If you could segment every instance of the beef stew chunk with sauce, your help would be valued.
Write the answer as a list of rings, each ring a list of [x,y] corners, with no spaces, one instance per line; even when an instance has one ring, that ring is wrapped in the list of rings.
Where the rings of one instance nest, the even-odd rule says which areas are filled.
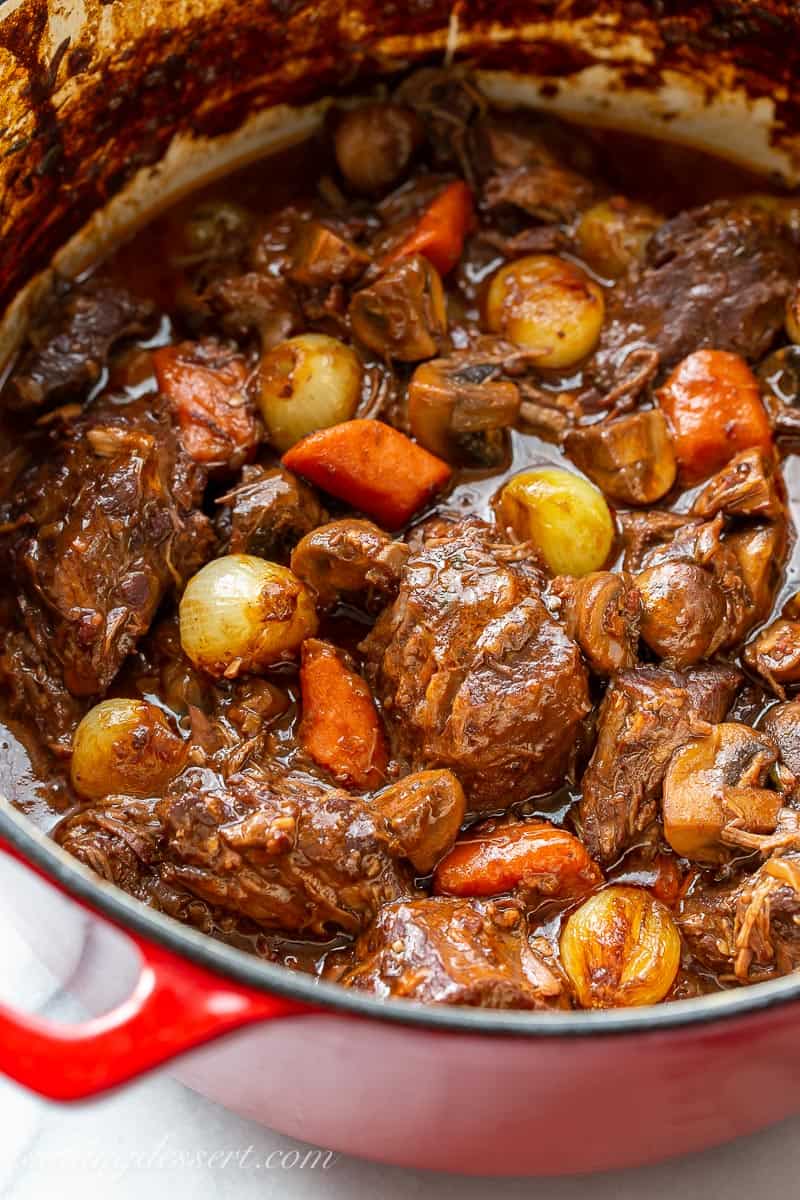
[[[786,479],[796,476],[800,259],[800,201],[759,191],[745,176],[705,161],[653,142],[645,184],[626,138],[491,107],[465,73],[422,70],[391,94],[334,110],[316,139],[181,201],[79,283],[56,282],[2,386],[0,556],[7,585],[0,611],[4,789],[78,859],[146,904],[256,955],[378,997],[500,1008],[596,1008],[659,1003],[770,978],[800,967],[800,596]]]

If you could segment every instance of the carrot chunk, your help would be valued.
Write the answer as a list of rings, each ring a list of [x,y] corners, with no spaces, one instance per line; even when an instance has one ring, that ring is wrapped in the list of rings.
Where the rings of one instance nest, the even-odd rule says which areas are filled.
[[[453,269],[461,257],[464,241],[473,219],[472,195],[467,185],[462,181],[457,181],[444,188],[426,208],[412,230],[388,255],[384,262],[385,266],[399,258],[419,254],[424,256],[443,275]]]
[[[602,882],[602,873],[583,845],[575,836],[544,821],[531,821],[515,825],[498,827],[484,834],[468,835],[457,843],[438,865],[434,878],[434,893],[458,896],[490,896],[510,891],[519,886],[557,898],[579,895]]]
[[[377,788],[383,781],[388,761],[388,751],[383,727],[366,681],[346,663],[341,652],[331,644],[317,639],[307,639],[303,644],[300,677],[303,712],[299,733],[301,744],[312,759],[327,770],[341,784],[362,789]]]
[[[673,436],[675,454],[685,483],[695,483],[713,474],[740,451],[754,447],[770,447],[771,431],[766,412],[761,401],[757,380],[744,359],[734,353],[718,350],[699,350],[689,355],[679,363],[657,394],[658,403],[668,420]]]
[[[258,440],[255,412],[246,395],[247,368],[241,356],[215,344],[189,342],[157,349],[152,356],[158,387],[175,408],[185,449],[194,460],[208,466],[235,469],[250,458]]]
[[[287,468],[307,478],[314,484],[391,529],[404,525],[450,477],[451,467],[392,427],[374,419],[355,419],[310,434],[294,445],[281,460]]]

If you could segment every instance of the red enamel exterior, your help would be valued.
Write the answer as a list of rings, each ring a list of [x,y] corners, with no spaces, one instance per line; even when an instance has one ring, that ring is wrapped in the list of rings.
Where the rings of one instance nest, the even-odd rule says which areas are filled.
[[[101,938],[111,915],[139,954],[135,980],[124,1002],[78,1026],[62,1027],[0,1007],[0,1071],[48,1098],[71,1101],[100,1093],[179,1056],[173,1070],[192,1087],[244,1116],[320,1146],[384,1162],[476,1174],[564,1174],[637,1165],[696,1150],[754,1131],[800,1109],[800,983],[790,978],[702,1002],[702,1012],[678,1005],[640,1011],[629,1023],[594,1025],[579,1013],[555,1035],[536,1014],[510,1014],[507,1030],[488,1012],[449,1018],[439,1010],[401,1018],[376,1002],[345,1000],[322,988],[318,1004],[309,982],[238,956],[129,901],[84,872],[83,883],[25,902],[10,886],[8,911],[37,951],[54,951],[71,931],[79,946],[87,910],[99,913],[97,971],[80,996],[92,1014],[105,1011],[103,980],[118,969]],[[0,19],[5,111],[0,138],[0,310],[5,310],[89,218],[119,193],[141,167],[159,163],[176,135],[225,139],[248,117],[284,103],[302,105],[344,87],[355,89],[414,65],[440,65],[457,40],[457,58],[488,69],[545,77],[554,96],[585,69],[618,63],[626,89],[655,90],[667,76],[686,75],[710,105],[720,87],[774,109],[770,143],[800,160],[800,6],[783,0],[640,4],[611,0],[589,5],[582,0],[434,0],[389,6],[376,0],[232,0],[226,5],[145,0],[85,0],[81,6],[52,6],[50,0],[18,0]],[[0,827],[45,878],[73,882],[80,872],[20,818],[6,813],[0,797]],[[51,36],[76,20],[55,53]]]
[[[642,1165],[706,1148],[772,1124],[800,1106],[800,1005],[718,1026],[623,1037],[524,1039],[433,1032],[321,1015],[287,1020],[234,1035],[176,1066],[178,1077],[212,1099],[252,1119],[313,1144],[381,1162],[476,1175],[564,1175]]]
[[[638,1165],[710,1146],[759,1129],[800,1108],[800,1001],[721,1021],[625,1035],[537,1037],[443,1031],[383,1022],[378,1007],[371,1019],[319,1009],[232,982],[128,930],[140,958],[138,977],[129,997],[107,1014],[67,1028],[0,1008],[0,1071],[52,1100],[73,1100],[97,1094],[183,1054],[172,1070],[191,1087],[245,1116],[319,1146],[384,1162],[471,1174],[554,1175]],[[60,892],[53,897],[63,909],[58,920],[84,920],[87,906]],[[0,841],[0,848],[22,860],[20,853]]]
[[[139,977],[129,997],[111,1012],[77,1025],[65,1025],[22,1014],[0,1004],[0,1072],[47,1098],[64,1101],[90,1097],[130,1080],[190,1049],[243,1025],[309,1010],[289,1001],[236,986],[133,934],[128,935],[141,955]],[[0,851],[19,857],[9,846],[0,840]]]

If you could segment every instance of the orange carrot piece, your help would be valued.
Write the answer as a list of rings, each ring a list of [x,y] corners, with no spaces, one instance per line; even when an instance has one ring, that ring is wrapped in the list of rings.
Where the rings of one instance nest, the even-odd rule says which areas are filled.
[[[341,653],[332,644],[316,639],[308,639],[303,643],[300,675],[303,715],[299,731],[301,744],[312,759],[331,773],[339,783],[361,789],[374,789],[383,782],[388,761],[388,751],[383,727],[368,686],[364,679],[347,665]]]
[[[434,893],[458,896],[490,896],[510,891],[520,885],[558,899],[581,894],[602,882],[602,873],[581,842],[573,835],[546,822],[537,820],[509,826],[501,826],[483,834],[465,835],[439,863],[434,876]]]
[[[695,351],[679,363],[657,394],[657,400],[671,427],[676,457],[685,483],[695,483],[711,475],[742,450],[754,447],[769,447],[772,437],[769,421],[760,397],[758,382],[744,359],[734,353],[714,349]]]
[[[154,369],[159,389],[172,403],[176,411],[185,449],[193,459],[210,467],[226,467],[234,469],[251,457],[258,439],[254,407],[248,401],[245,389],[247,369],[242,358],[221,347],[210,348],[190,342],[160,348],[153,352]]]
[[[287,468],[304,476],[319,487],[373,518],[388,529],[400,528],[450,479],[451,469],[445,462],[431,454],[394,428],[378,420],[365,418],[352,420],[312,433],[294,445],[281,459]]]
[[[384,261],[385,266],[399,258],[419,254],[424,256],[443,276],[456,266],[461,256],[466,235],[473,221],[473,208],[471,191],[463,181],[457,181],[444,188],[425,209],[412,231],[388,255]]]

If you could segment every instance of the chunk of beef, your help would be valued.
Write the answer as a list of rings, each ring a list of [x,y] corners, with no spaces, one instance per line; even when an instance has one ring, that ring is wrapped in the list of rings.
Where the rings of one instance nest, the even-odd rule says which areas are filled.
[[[169,790],[158,806],[168,846],[161,872],[168,881],[180,884],[214,905],[249,917],[264,927],[290,932],[322,934],[334,928],[355,933],[373,918],[381,904],[410,891],[407,873],[400,861],[403,850],[390,826],[364,802],[335,789],[324,788],[304,778],[252,773],[230,777],[224,784],[200,771],[188,774]]]
[[[266,351],[302,328],[302,318],[297,299],[287,282],[279,277],[274,277],[260,271],[250,271],[245,273],[219,278],[210,283],[202,298],[226,335],[242,340],[251,335],[257,335],[262,350]]]
[[[491,113],[477,120],[470,132],[470,149],[475,171],[483,179],[482,206],[489,211],[500,208],[518,209],[538,221],[565,223],[572,221],[602,195],[603,187],[590,177],[582,170],[598,167],[588,145],[578,137],[564,137],[563,128],[551,118],[532,116],[526,120],[514,115]]]
[[[221,509],[216,523],[230,553],[243,553],[280,561],[284,559],[300,539],[327,520],[327,514],[310,487],[283,467],[246,466],[241,473],[241,483],[216,500]]]
[[[641,666],[621,672],[611,681],[599,711],[597,743],[583,779],[578,816],[584,840],[592,856],[607,866],[654,821],[666,768],[675,750],[693,738],[709,733],[709,726],[724,719],[742,676],[735,669],[724,667],[703,667],[681,673],[658,667]]]
[[[483,206],[489,211],[507,206],[521,210],[527,215],[543,222],[564,223],[572,221],[598,198],[599,190],[593,182],[568,168],[554,163],[542,162],[499,171],[488,179],[483,192]]]
[[[800,967],[800,854],[791,852],[771,857],[751,875],[736,883],[698,890],[683,901],[678,916],[680,929],[695,959],[713,972],[735,976],[740,983],[750,983],[786,974]]]
[[[0,668],[16,709],[33,718],[47,741],[55,747],[65,748],[82,707],[71,702],[101,695],[150,623],[166,592],[185,581],[211,553],[213,538],[209,521],[198,509],[205,476],[183,450],[168,411],[152,396],[125,406],[96,403],[63,432],[54,433],[50,447],[21,478],[16,498],[0,514],[6,531],[0,540],[0,552],[13,595],[14,621],[8,632]]]
[[[369,610],[380,608],[397,593],[401,572],[408,558],[409,549],[403,542],[395,540],[370,521],[354,518],[345,518],[320,526],[302,538],[292,553],[291,564],[293,572],[314,590],[319,607],[330,608],[343,599],[356,600]]]
[[[355,944],[355,966],[341,978],[343,985],[383,997],[402,997],[423,1002],[490,1008],[561,1008],[569,1006],[564,981],[528,944],[524,918],[518,909],[480,901],[439,897],[385,904],[372,927]]]
[[[669,672],[678,679],[689,695],[690,701],[701,719],[711,724],[718,724],[724,720],[742,681],[741,671],[726,665],[703,665],[680,672]],[[651,669],[664,675],[665,669],[653,668]]]
[[[670,368],[695,349],[705,347],[733,351],[754,362],[767,351],[784,321],[784,304],[798,273],[798,252],[771,213],[747,202],[725,200],[684,212],[664,224],[649,240],[645,265],[634,269],[608,294],[606,322],[593,368],[600,386],[608,386],[616,380],[630,351],[644,346],[657,350],[662,371]]]
[[[556,577],[551,586],[551,591],[561,602],[560,614],[568,634],[578,643],[592,670],[600,676],[611,676],[623,669],[635,666],[637,661],[641,611],[640,597],[631,577],[625,572],[616,573],[602,571],[591,573],[580,578]]]
[[[8,408],[23,410],[32,409],[74,398],[80,398],[98,381],[113,349],[123,339],[146,335],[153,331],[156,314],[151,302],[134,296],[127,290],[101,278],[95,278],[71,289],[65,280],[58,284],[29,331],[20,357],[3,393]]]
[[[68,851],[102,877],[142,901],[151,902],[155,877],[154,865],[157,860],[157,850],[161,829],[151,800],[125,798],[95,806],[68,817],[55,828],[53,835]]]
[[[481,226],[474,234],[467,248],[467,254],[472,250],[491,258],[487,251],[498,252],[504,259],[514,259],[535,254],[558,254],[571,248],[569,237],[560,225],[531,225],[511,234],[488,226]],[[463,255],[457,273],[462,276],[465,266],[469,269],[468,260]]]
[[[335,929],[356,933],[371,921],[383,903],[413,892],[401,845],[390,824],[364,801],[301,776],[250,769],[224,778],[207,768],[189,768],[146,813],[148,836],[141,837],[141,819],[131,826],[128,805],[112,800],[82,811],[59,825],[56,838],[71,852],[123,886],[154,895],[152,875],[168,887],[190,893],[216,910],[247,918],[264,928],[292,934],[324,935]]]
[[[104,879],[151,907],[195,928],[208,935],[219,933],[226,916],[185,889],[167,882],[158,870],[159,844],[162,830],[152,801],[124,798],[87,809],[62,821],[52,834],[66,850]]]
[[[398,598],[381,616],[364,644],[370,676],[382,702],[397,755],[416,769],[439,766],[451,769],[463,783],[471,811],[504,808],[514,801],[558,787],[564,776],[579,723],[590,707],[586,671],[577,646],[546,612],[528,548],[497,543],[491,530],[477,520],[454,526],[434,522],[414,551],[402,575]]]
[[[481,114],[471,127],[469,139],[472,164],[475,172],[481,179],[488,180],[503,173],[541,166],[559,167],[583,178],[584,186],[602,190],[600,156],[594,144],[573,125],[563,123],[555,117],[541,113],[508,113],[489,111]]]
[[[434,269],[421,255],[403,258],[388,267],[372,284],[359,290],[353,295],[348,312],[353,333],[367,347],[382,357],[408,362],[414,362],[433,357],[442,349],[447,327],[445,304],[441,281]]]

